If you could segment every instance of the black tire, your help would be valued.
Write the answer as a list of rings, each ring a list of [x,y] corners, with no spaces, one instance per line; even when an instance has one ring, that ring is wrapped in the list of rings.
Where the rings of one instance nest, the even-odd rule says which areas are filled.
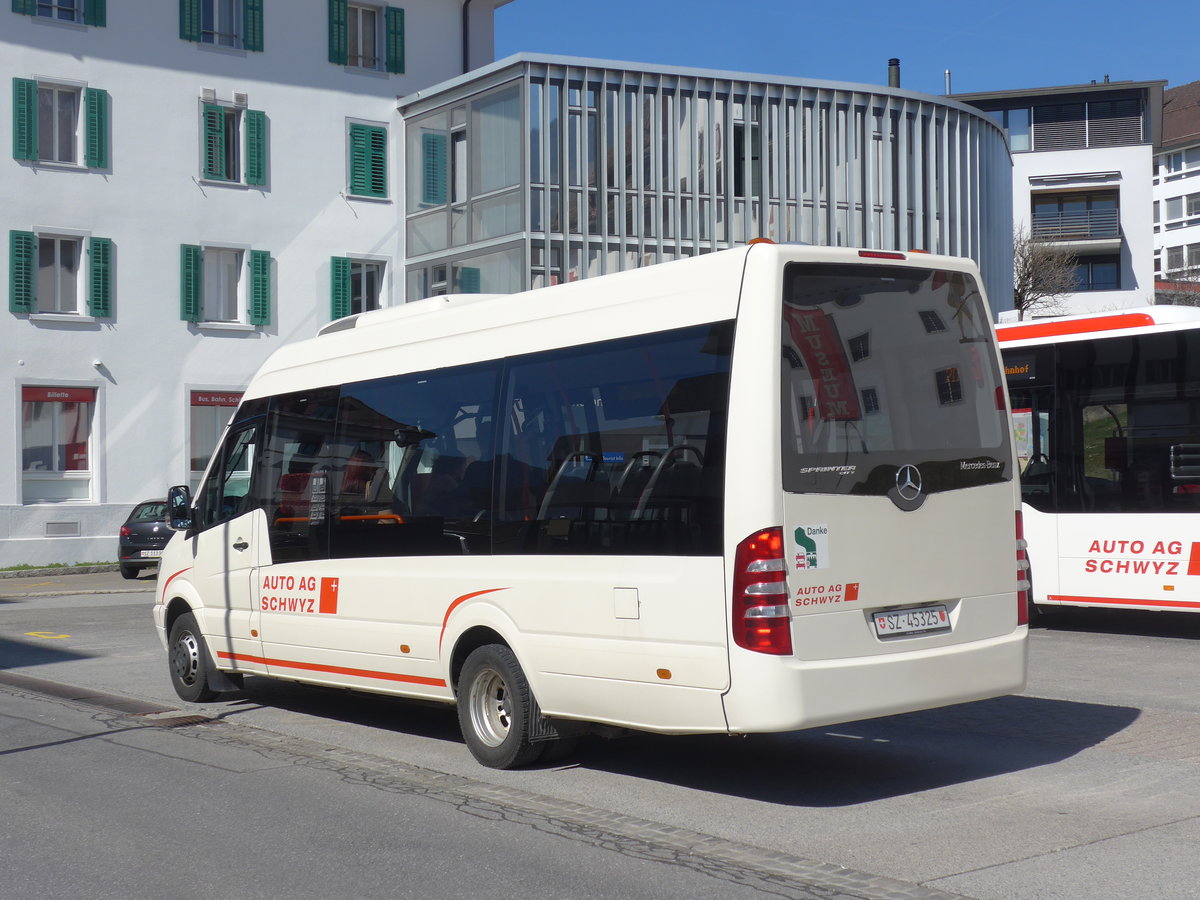
[[[123,578],[129,580],[133,580],[137,579],[140,571],[139,567],[136,566],[120,565],[120,573]]]
[[[209,686],[208,671],[209,655],[207,645],[192,613],[188,612],[179,616],[171,627],[168,640],[168,657],[171,680],[175,691],[180,698],[189,702],[205,702],[214,699],[218,694]]]
[[[459,678],[458,697],[458,716],[461,730],[468,748],[477,761],[488,767],[502,769],[517,768],[534,762],[542,753],[545,743],[532,744],[529,739],[529,718],[532,695],[527,681],[513,652],[503,644],[492,644],[476,648],[466,659]]]

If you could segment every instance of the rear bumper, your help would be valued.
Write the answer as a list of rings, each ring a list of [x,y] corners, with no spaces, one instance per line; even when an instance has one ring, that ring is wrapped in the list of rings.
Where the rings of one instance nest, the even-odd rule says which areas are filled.
[[[791,731],[926,709],[1006,695],[1025,689],[1027,653],[1027,628],[1021,626],[1007,636],[930,650],[889,654],[875,657],[816,661],[785,661],[790,677],[764,679],[758,690],[744,683],[754,677],[748,672],[739,674],[725,700],[727,722],[731,732],[742,733]]]

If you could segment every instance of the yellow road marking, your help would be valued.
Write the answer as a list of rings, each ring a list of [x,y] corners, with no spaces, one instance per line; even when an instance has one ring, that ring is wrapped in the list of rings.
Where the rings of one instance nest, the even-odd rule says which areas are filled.
[[[61,639],[71,637],[67,634],[56,634],[52,632],[26,632],[26,636],[38,637],[46,639]]]

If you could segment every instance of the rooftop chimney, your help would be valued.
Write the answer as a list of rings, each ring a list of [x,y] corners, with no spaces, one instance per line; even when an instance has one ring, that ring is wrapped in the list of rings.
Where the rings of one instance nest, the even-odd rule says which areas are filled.
[[[946,96],[952,95],[951,76],[951,70],[947,68],[944,72],[944,92]]]
[[[888,86],[894,88],[900,88],[900,62],[899,58],[892,58],[888,60]]]

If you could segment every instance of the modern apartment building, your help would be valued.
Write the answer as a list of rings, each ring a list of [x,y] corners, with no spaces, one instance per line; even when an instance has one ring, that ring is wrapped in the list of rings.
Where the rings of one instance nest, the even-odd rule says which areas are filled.
[[[1013,156],[1013,226],[1038,240],[1051,241],[1069,250],[1077,260],[1077,291],[1064,298],[1057,312],[1083,313],[1153,304],[1154,290],[1151,177],[1162,125],[1163,81],[1091,83],[1093,84],[953,95],[956,99],[992,114],[1006,129]]]
[[[1200,302],[1200,213],[1200,80],[1165,91],[1163,99],[1162,137],[1153,178],[1154,265],[1155,277],[1161,281],[1160,292],[1192,297],[1192,302]]]
[[[509,0],[404,0],[401,5],[351,0],[13,0],[0,13],[0,122],[12,126],[0,164],[0,217],[6,246],[0,253],[0,281],[9,296],[0,317],[0,453],[0,565],[114,559],[117,526],[136,501],[163,496],[168,485],[196,479],[248,378],[273,349],[348,312],[402,302],[402,130],[395,99],[493,60],[493,10]]]
[[[507,292],[579,279],[719,250],[756,238],[896,250],[917,249],[971,257],[979,263],[993,302],[1011,307],[1010,158],[1001,129],[972,105],[889,87],[536,55],[518,55],[404,97],[399,106],[406,125],[407,191],[404,210],[408,299],[453,292]]]

